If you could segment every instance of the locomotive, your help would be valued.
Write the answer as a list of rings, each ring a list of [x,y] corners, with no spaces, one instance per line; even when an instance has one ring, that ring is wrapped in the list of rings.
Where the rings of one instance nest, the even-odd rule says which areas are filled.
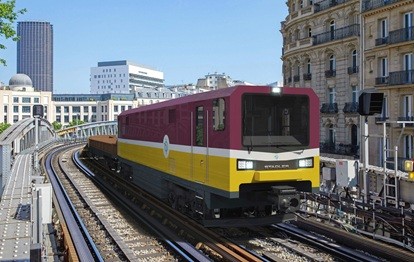
[[[311,88],[300,88],[257,86],[236,86],[179,98],[124,111],[118,116],[117,163],[117,169],[119,174],[180,211],[209,227],[261,225],[276,223],[292,219],[300,204],[299,191],[311,192],[319,190],[319,100]]]

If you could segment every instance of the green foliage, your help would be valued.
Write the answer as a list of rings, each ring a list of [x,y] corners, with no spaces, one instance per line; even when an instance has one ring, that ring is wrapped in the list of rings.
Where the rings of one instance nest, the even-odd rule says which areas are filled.
[[[11,124],[7,123],[0,123],[0,134],[7,129],[7,128],[11,126]]]
[[[68,127],[71,127],[84,124],[85,122],[81,120],[77,119],[75,119],[71,122],[69,122]]]
[[[13,26],[13,25],[17,18],[19,14],[24,14],[26,11],[26,9],[22,9],[17,11],[15,11],[15,0],[6,1],[4,2],[0,0],[0,37],[5,37],[3,38],[7,39],[11,38],[14,41],[18,41],[18,37],[16,36],[16,32]],[[0,64],[1,64],[5,66],[7,64],[6,63],[5,59],[0,58]],[[4,45],[0,43],[0,49],[6,49],[5,45]]]
[[[54,130],[56,131],[61,129],[62,128],[62,124],[60,122],[54,121],[52,124]]]

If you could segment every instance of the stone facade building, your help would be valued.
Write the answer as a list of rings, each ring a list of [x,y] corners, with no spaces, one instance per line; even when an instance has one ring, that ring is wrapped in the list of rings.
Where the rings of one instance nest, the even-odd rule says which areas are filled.
[[[309,87],[314,89],[320,100],[320,110],[321,114],[320,127],[321,152],[339,155],[352,158],[359,155],[359,140],[360,124],[357,108],[358,93],[361,88],[361,81],[359,72],[360,58],[360,0],[310,1],[290,0],[286,2],[290,13],[282,23],[281,30],[283,37],[283,52],[282,56],[283,64],[284,86]]]
[[[375,88],[378,92],[383,92],[385,97],[382,115],[370,120],[370,134],[383,134],[383,122],[388,121],[386,128],[387,137],[385,144],[387,149],[393,150],[398,145],[398,155],[400,159],[413,158],[413,141],[414,127],[411,123],[414,119],[413,109],[414,79],[413,55],[414,51],[414,31],[413,22],[414,0],[391,0],[385,1],[369,0],[362,1],[361,12],[361,18],[363,22],[363,34],[361,38],[364,66],[362,71],[364,88]],[[370,162],[381,166],[385,156],[394,157],[393,151],[383,151],[384,140],[380,137],[370,139]],[[405,127],[396,121],[407,121]]]

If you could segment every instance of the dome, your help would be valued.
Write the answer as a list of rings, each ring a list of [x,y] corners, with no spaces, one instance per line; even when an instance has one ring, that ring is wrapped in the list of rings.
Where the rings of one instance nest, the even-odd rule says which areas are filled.
[[[15,74],[9,81],[9,85],[10,87],[17,86],[27,86],[32,87],[32,81],[29,76],[28,76],[25,74]]]

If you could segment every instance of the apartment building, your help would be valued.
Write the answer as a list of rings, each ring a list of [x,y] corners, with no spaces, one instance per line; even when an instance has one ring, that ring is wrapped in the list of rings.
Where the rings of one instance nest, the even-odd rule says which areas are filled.
[[[414,41],[414,31],[413,22],[414,0],[390,0],[386,1],[366,0],[362,2],[361,14],[363,25],[363,33],[361,37],[364,65],[361,72],[365,88],[375,88],[378,92],[383,92],[385,97],[382,115],[370,119],[370,134],[383,134],[383,123],[387,120],[386,129],[387,137],[385,143],[387,149],[393,149],[398,145],[398,156],[402,159],[414,157],[413,153],[414,145],[413,141],[414,129],[413,121],[414,71],[413,63]],[[381,136],[370,138],[370,155],[371,163],[382,166],[382,162],[385,158],[394,156],[392,151],[383,151],[384,142]],[[402,125],[406,120],[405,127]]]
[[[284,86],[313,88],[319,97],[321,117],[320,126],[321,153],[338,155],[351,158],[359,155],[359,146],[360,120],[357,110],[358,93],[361,88],[361,81],[359,72],[360,64],[360,0],[332,0],[313,1],[290,0],[286,2],[290,13],[281,24],[281,32],[283,36],[283,51],[282,56],[283,64]]]

